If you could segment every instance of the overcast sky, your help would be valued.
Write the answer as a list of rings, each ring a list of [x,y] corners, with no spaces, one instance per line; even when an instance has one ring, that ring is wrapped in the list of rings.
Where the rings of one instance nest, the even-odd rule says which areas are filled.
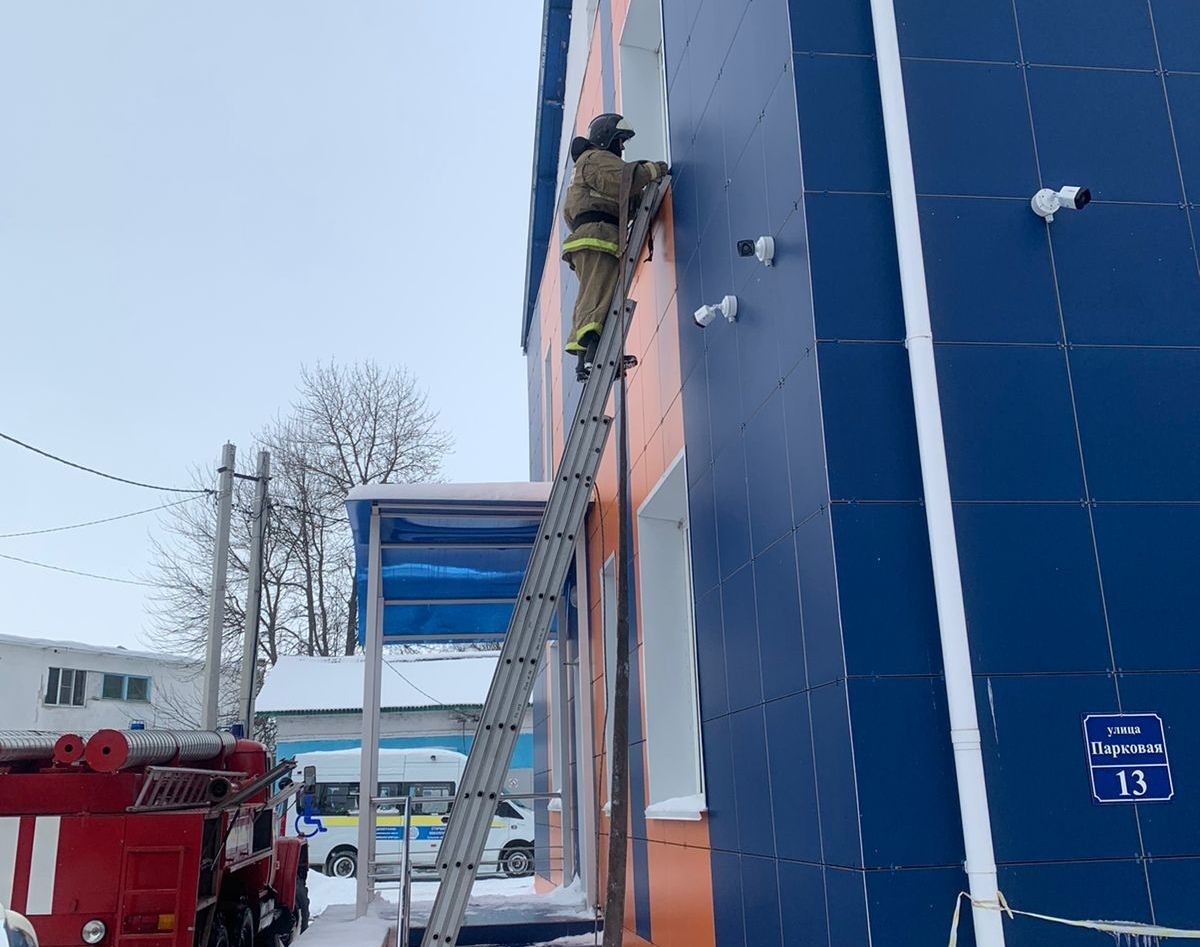
[[[444,474],[456,481],[528,479],[524,366],[519,347],[542,3],[432,0],[107,0],[95,3],[0,0],[0,430],[81,463],[135,479],[185,485],[195,464],[215,465],[226,438],[249,453],[252,434],[290,400],[301,363],[368,358],[406,365],[419,377],[457,445]],[[0,632],[131,646],[145,646],[145,588],[65,575],[0,558]],[[102,481],[0,442],[0,533],[58,526],[154,506],[173,497]],[[120,578],[145,576],[153,515],[103,526],[37,537],[0,539],[0,553]]]

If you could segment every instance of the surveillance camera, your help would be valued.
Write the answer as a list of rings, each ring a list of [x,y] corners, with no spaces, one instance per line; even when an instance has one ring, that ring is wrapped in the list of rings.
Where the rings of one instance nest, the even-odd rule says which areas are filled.
[[[742,239],[737,241],[736,246],[739,256],[746,258],[755,257],[766,266],[772,266],[775,250],[775,244],[773,236],[761,236],[754,240]]]
[[[1091,199],[1090,191],[1087,187],[1068,186],[1063,188],[1058,192],[1058,196],[1064,207],[1068,209],[1080,210],[1089,203]]]
[[[720,303],[713,305],[704,305],[697,309],[693,314],[694,321],[699,327],[704,328],[711,324],[718,314],[723,315],[731,323],[736,321],[737,311],[737,297],[730,295],[725,295]]]
[[[1031,206],[1035,213],[1049,222],[1053,221],[1055,213],[1060,209],[1073,210],[1080,210],[1090,202],[1091,198],[1090,191],[1087,187],[1073,186],[1066,186],[1057,191],[1047,188],[1040,189],[1031,200]]]

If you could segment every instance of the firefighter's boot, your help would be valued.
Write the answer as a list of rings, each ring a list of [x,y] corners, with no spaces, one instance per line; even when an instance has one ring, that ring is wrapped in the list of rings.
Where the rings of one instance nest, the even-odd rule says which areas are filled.
[[[577,380],[586,380],[594,364],[600,339],[600,334],[596,332],[588,332],[581,341],[585,347],[584,352],[580,354],[579,367],[577,373]]]

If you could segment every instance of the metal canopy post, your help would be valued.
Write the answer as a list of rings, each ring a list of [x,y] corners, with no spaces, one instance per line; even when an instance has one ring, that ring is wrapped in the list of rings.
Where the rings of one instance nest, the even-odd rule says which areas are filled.
[[[504,642],[436,863],[441,879],[421,947],[455,947],[503,783],[533,689],[539,665],[581,529],[612,419],[603,414],[616,377],[623,367],[624,344],[635,305],[625,296],[670,178],[666,176],[646,187],[621,261],[622,273],[610,306],[591,372],[583,389]]]
[[[380,526],[380,510],[374,505],[371,512],[367,561],[367,591],[364,654],[363,725],[360,759],[359,806],[356,918],[366,915],[373,894],[377,812],[372,800],[377,793],[379,760],[381,685],[381,677],[383,658],[383,610]]]

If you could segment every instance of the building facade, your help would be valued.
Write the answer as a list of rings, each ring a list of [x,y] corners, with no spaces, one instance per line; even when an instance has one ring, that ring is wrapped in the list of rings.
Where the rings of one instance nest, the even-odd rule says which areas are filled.
[[[610,439],[576,572],[578,613],[552,655],[534,706],[536,787],[564,791],[564,813],[541,812],[549,830],[576,839],[572,867],[602,891],[615,587],[621,569],[635,582],[630,750],[632,801],[625,942],[664,945],[883,947],[942,942],[967,876],[906,329],[897,234],[872,9],[868,0],[547,0],[523,344],[528,360],[532,479],[551,478],[577,398],[572,361],[561,352],[575,296],[575,277],[559,259],[569,142],[600,111],[623,111],[639,130],[625,156],[669,160],[673,187],[656,224],[654,257],[636,270],[627,403],[634,558],[617,562],[615,439]],[[1200,6],[1191,0],[984,0],[963,4],[892,0],[896,22],[955,533],[999,888],[1013,907],[1067,918],[1117,918],[1197,929],[1200,876],[1200,741],[1191,725],[1200,701],[1200,521]],[[1084,717],[1141,713],[1159,715],[1170,755],[1171,799],[1138,802],[1138,784],[1102,804]],[[1009,945],[1091,944],[1103,935],[1021,917],[1003,922]],[[1044,222],[1029,206],[1037,190],[1087,186],[1093,203]],[[736,295],[738,320],[697,328],[691,313]],[[739,255],[737,241],[774,237],[773,266]]]
[[[438,658],[415,655],[391,655],[385,660],[380,717],[380,748],[399,749],[437,747],[468,754],[473,743],[480,710],[497,662],[494,654],[467,653]],[[256,719],[270,723],[278,760],[299,753],[360,748],[362,744],[363,660],[361,654],[348,657],[282,656],[268,671],[256,702]],[[508,792],[532,792],[533,760],[532,715],[527,716],[505,784]]]
[[[202,663],[185,658],[70,642],[0,635],[0,729],[86,733],[105,728],[127,729],[135,721],[149,727],[196,727],[199,721],[202,685]]]

